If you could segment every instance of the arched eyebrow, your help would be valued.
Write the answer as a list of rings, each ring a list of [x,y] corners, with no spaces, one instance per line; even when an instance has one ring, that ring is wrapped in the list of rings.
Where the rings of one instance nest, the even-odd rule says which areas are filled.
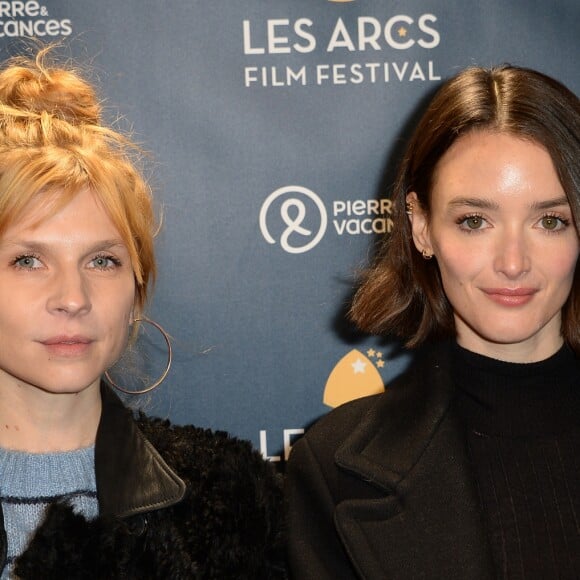
[[[491,200],[485,198],[463,197],[459,197],[451,200],[448,205],[451,207],[464,207],[464,206],[482,209],[494,210],[499,209],[499,205],[495,202]]]
[[[537,210],[545,210],[563,206],[569,206],[569,202],[565,195],[561,197],[532,204],[532,209]]]
[[[16,239],[8,239],[0,240],[0,244],[16,247],[26,251],[30,251],[42,254],[50,252],[52,244],[34,240],[22,239],[14,238]],[[127,248],[122,239],[111,239],[109,240],[102,240],[90,243],[84,248],[85,253],[89,254],[101,251],[112,251],[116,249]]]
[[[480,209],[495,210],[499,209],[499,205],[494,201],[484,198],[464,197],[453,198],[449,203],[449,207],[471,207]],[[569,206],[569,202],[565,195],[564,196],[532,203],[530,207],[533,210],[546,210],[564,206]]]

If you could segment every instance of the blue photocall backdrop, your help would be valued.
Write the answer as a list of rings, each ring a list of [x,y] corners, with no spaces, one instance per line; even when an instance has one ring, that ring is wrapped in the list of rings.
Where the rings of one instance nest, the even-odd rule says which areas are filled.
[[[4,58],[20,49],[23,38],[36,37],[45,42],[63,41],[65,54],[89,69],[91,78],[99,83],[109,119],[133,130],[135,138],[152,154],[151,179],[164,217],[157,243],[160,275],[148,313],[172,335],[176,359],[168,379],[144,404],[149,412],[178,422],[223,429],[250,440],[272,461],[284,460],[291,445],[309,423],[343,401],[381,390],[406,365],[409,357],[387,339],[359,335],[344,318],[357,273],[368,261],[377,234],[391,231],[389,186],[398,155],[415,118],[441,81],[466,66],[508,62],[536,68],[558,78],[578,94],[580,83],[578,68],[580,6],[576,0],[537,1],[533,0],[436,0],[428,1],[342,0],[157,0],[55,0],[0,2],[0,44]],[[152,330],[140,342],[149,375],[160,374],[166,360],[163,344]]]

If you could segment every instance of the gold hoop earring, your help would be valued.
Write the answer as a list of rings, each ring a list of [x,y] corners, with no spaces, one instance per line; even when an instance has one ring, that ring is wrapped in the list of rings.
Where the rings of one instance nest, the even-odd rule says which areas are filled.
[[[410,216],[411,215],[413,214],[414,206],[413,202],[412,201],[408,201],[407,203],[406,201],[406,214]]]
[[[104,372],[104,375],[109,384],[121,392],[132,395],[140,395],[150,392],[159,386],[164,381],[168,374],[172,363],[172,348],[169,336],[162,326],[152,320],[145,317],[134,319],[134,323],[144,322],[150,324],[160,331],[164,339],[168,349],[168,355],[166,367],[158,380],[152,384],[143,389],[137,390],[129,390],[117,384],[111,377],[108,370]]]
[[[430,260],[433,258],[433,254],[428,252],[426,249],[422,249],[424,250],[421,250],[421,254],[424,260]]]

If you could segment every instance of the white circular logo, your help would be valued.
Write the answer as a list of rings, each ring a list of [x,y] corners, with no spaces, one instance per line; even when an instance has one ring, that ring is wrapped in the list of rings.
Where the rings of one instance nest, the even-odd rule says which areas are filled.
[[[307,252],[316,246],[325,234],[327,226],[327,212],[320,198],[313,191],[301,186],[286,186],[276,190],[269,195],[262,205],[259,217],[260,230],[265,240],[270,244],[276,244],[275,240],[270,233],[268,226],[268,213],[274,201],[286,196],[279,208],[279,214],[281,219],[287,227],[282,232],[280,236],[280,245],[286,252],[295,254]],[[304,197],[308,200],[308,205],[317,209],[319,225],[316,233],[303,225],[307,217],[308,212]]]

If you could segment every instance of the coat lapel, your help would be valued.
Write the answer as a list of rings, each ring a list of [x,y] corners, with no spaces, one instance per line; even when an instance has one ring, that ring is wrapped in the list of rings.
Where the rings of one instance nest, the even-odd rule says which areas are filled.
[[[337,452],[336,461],[339,466],[369,483],[377,492],[364,499],[347,499],[338,505],[335,516],[337,528],[344,544],[361,578],[372,579],[468,578],[472,580],[491,580],[495,577],[489,548],[480,517],[476,485],[470,469],[465,440],[460,426],[450,411],[453,389],[449,369],[447,348],[443,344],[426,354],[403,380],[394,383]]]
[[[95,469],[100,516],[125,517],[167,507],[180,501],[185,495],[185,483],[167,464],[153,446],[143,435],[128,411],[112,391],[106,385],[102,385],[101,391],[103,407],[95,445]]]

